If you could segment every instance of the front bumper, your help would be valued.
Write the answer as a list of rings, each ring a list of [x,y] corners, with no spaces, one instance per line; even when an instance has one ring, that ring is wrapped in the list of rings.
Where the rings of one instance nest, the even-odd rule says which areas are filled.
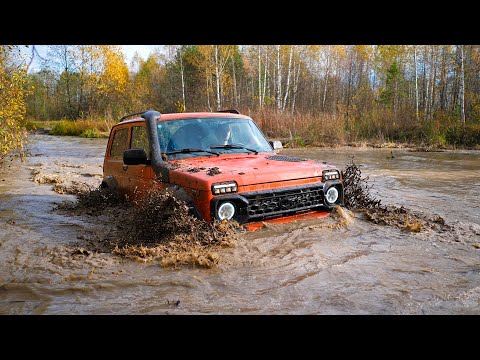
[[[236,194],[230,194],[216,197],[211,200],[210,208],[211,210],[211,218],[218,220],[218,207],[225,202],[230,202],[235,206],[236,210],[233,219],[241,224],[248,222],[293,215],[299,213],[315,210],[330,209],[337,205],[344,205],[344,196],[343,185],[340,180],[334,180],[306,185]],[[334,185],[339,192],[339,197],[335,204],[326,203],[325,196],[326,191]]]

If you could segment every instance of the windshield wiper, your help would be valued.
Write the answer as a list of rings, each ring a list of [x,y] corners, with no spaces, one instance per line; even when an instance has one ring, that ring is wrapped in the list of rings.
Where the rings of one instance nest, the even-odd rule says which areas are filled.
[[[167,155],[178,154],[182,153],[182,154],[198,152],[204,152],[216,155],[217,156],[221,155],[220,154],[220,153],[202,149],[190,148],[183,148],[185,149],[176,150],[163,153]]]
[[[226,145],[218,145],[210,146],[211,149],[244,149],[251,152],[255,153],[255,155],[258,155],[258,151],[257,150],[248,148],[243,146],[237,145],[228,144]]]

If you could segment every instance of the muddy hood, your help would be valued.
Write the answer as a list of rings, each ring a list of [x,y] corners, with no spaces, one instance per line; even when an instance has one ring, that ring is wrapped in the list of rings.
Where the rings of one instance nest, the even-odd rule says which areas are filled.
[[[298,161],[292,161],[290,157],[271,154],[255,154],[235,156],[229,155],[222,155],[218,157],[202,158],[184,160],[173,162],[174,169],[170,172],[170,181],[181,186],[203,190],[210,190],[211,184],[219,182],[235,180],[239,186],[252,185],[300,179],[321,177],[323,170],[330,169],[338,169],[332,164],[312,160]]]

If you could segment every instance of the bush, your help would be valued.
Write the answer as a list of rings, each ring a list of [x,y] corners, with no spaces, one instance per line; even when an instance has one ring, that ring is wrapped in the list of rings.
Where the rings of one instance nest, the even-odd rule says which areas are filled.
[[[84,131],[80,134],[80,137],[87,138],[99,138],[100,136],[100,135],[96,129],[88,129]]]
[[[62,120],[54,123],[52,130],[48,133],[52,135],[67,136],[77,136],[89,138],[108,137],[108,132],[113,124],[112,122],[103,121],[87,120],[80,120],[76,121],[66,120]]]

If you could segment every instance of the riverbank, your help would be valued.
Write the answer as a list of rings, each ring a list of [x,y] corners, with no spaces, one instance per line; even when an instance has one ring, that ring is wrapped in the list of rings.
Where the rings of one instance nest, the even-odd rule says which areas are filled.
[[[44,121],[28,121],[26,126],[27,130],[39,134],[45,134],[63,136],[76,136],[84,138],[108,138],[111,128],[114,124],[114,121],[85,119],[87,120],[66,120]]]
[[[480,144],[472,147],[465,146],[445,145],[427,145],[422,143],[418,144],[413,143],[379,142],[371,142],[364,141],[360,142],[351,142],[336,144],[317,144],[300,146],[294,145],[288,142],[284,142],[284,148],[289,149],[298,150],[303,149],[307,150],[324,149],[351,148],[362,148],[385,149],[402,149],[413,152],[438,152],[462,150],[480,151]]]
[[[418,129],[417,133],[411,131],[395,139],[395,135],[391,137],[379,136],[367,136],[353,135],[338,129],[334,130],[327,127],[333,127],[334,124],[329,124],[324,127],[322,132],[299,132],[304,135],[293,135],[285,136],[281,132],[269,130],[266,123],[260,122],[259,126],[265,125],[268,129],[263,129],[267,137],[280,140],[285,148],[305,148],[309,149],[346,147],[361,148],[376,148],[409,149],[416,151],[426,152],[450,150],[480,150],[480,126],[472,124],[465,127],[454,126],[437,129],[437,135],[426,136],[424,129]],[[85,138],[108,138],[111,127],[116,123],[110,120],[99,120],[88,119],[82,120],[34,121],[28,121],[27,130],[39,134],[45,134],[63,136],[77,136]],[[351,138],[357,139],[352,141]]]

